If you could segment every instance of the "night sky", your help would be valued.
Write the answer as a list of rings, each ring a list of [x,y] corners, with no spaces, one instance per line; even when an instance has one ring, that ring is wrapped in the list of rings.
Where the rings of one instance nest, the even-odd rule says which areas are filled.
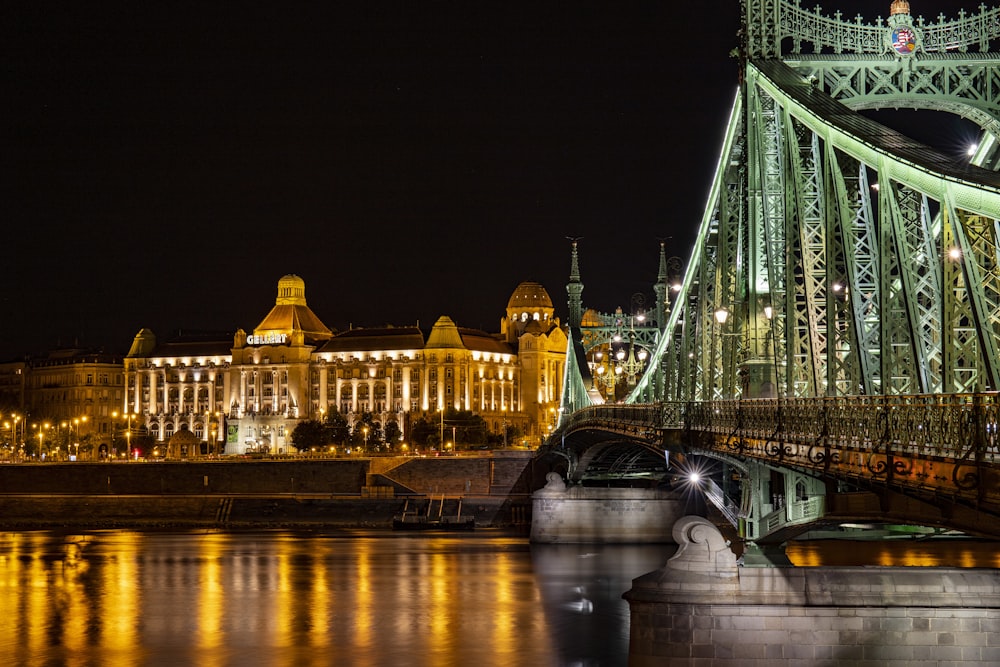
[[[579,241],[585,305],[609,312],[641,291],[651,303],[660,238],[670,238],[668,253],[687,259],[699,224],[737,85],[737,0],[578,3],[518,2],[373,2],[186,4],[170,3],[24,3],[5,12],[2,30],[3,134],[0,360],[74,344],[124,352],[140,327],[165,337],[178,330],[250,330],[269,312],[280,276],[293,272],[306,280],[308,304],[330,328],[414,324],[427,328],[442,314],[461,325],[497,331],[508,297],[521,280],[541,281],[565,319],[570,235]],[[889,0],[867,13],[887,15]]]

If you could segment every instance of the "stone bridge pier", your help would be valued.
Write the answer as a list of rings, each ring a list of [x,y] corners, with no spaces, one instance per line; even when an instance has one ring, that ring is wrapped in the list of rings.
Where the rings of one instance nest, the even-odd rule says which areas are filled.
[[[732,667],[752,665],[809,664],[837,665],[1000,664],[1000,570],[897,567],[742,567],[716,527],[702,517],[686,516],[674,523],[673,536],[680,548],[662,568],[634,580],[632,589],[624,595],[631,609],[629,665],[633,667]]]
[[[659,489],[567,486],[558,473],[551,472],[546,475],[547,485],[533,494],[532,505],[531,541],[538,543],[605,543],[648,544],[673,542],[671,528],[679,518],[691,512],[704,512],[704,501],[699,497],[685,497],[677,492]]]

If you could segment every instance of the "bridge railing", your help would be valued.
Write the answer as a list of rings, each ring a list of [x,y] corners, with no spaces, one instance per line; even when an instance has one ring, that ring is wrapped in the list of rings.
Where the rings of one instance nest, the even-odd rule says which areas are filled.
[[[879,484],[893,483],[926,494],[942,493],[1000,510],[1000,393],[986,393],[729,400],[702,402],[594,406],[572,414],[560,429],[564,434],[579,429],[599,429],[667,446],[669,442],[710,455],[714,453],[832,475],[847,480]]]
[[[920,458],[928,457],[993,463],[1000,459],[998,425],[1000,413],[1000,394],[992,393],[891,396],[857,396],[790,399],[756,399],[694,403],[688,404],[685,411],[685,427],[691,430],[769,441],[811,445],[822,444],[835,450],[878,451]]]
[[[560,430],[605,424],[614,431],[680,429],[741,438],[809,445],[824,444],[834,449],[866,451],[877,450],[913,456],[1000,462],[1000,392],[967,394],[943,394],[727,400],[683,403],[627,404],[608,404],[582,409],[567,417]]]

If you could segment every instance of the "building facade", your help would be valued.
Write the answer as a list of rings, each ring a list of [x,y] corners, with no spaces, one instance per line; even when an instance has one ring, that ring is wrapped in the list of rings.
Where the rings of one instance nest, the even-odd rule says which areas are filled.
[[[74,349],[59,349],[44,357],[33,358],[0,364],[0,436],[6,457],[19,459],[44,457],[58,460],[82,455],[89,458],[114,456],[116,451],[124,457],[128,440],[127,423],[120,411],[125,398],[123,356],[97,351]]]
[[[329,329],[307,305],[304,280],[292,274],[280,278],[275,305],[252,331],[239,330],[231,336],[191,334],[160,342],[148,328],[139,331],[124,362],[125,392],[122,413],[134,416],[143,429],[173,457],[260,452],[281,453],[292,452],[291,433],[302,420],[322,420],[335,410],[345,417],[352,428],[368,412],[385,433],[399,433],[400,445],[408,441],[411,419],[438,414],[450,409],[470,411],[482,417],[492,433],[504,433],[513,425],[523,436],[518,444],[537,445],[556,423],[568,339],[541,284],[524,282],[512,293],[498,334],[460,327],[450,318],[442,315],[427,334],[414,326],[352,329],[338,333]],[[185,434],[183,449],[169,445],[182,430]]]

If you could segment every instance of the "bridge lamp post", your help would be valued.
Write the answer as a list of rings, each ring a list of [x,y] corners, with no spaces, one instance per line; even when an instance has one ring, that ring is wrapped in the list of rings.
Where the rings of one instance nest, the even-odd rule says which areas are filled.
[[[637,355],[636,355],[635,335],[630,335],[629,351],[627,360],[624,359],[625,354],[623,349],[618,352],[619,367],[626,376],[629,386],[634,386],[638,375],[642,372],[645,366],[645,362],[648,355],[645,349],[640,347]]]

